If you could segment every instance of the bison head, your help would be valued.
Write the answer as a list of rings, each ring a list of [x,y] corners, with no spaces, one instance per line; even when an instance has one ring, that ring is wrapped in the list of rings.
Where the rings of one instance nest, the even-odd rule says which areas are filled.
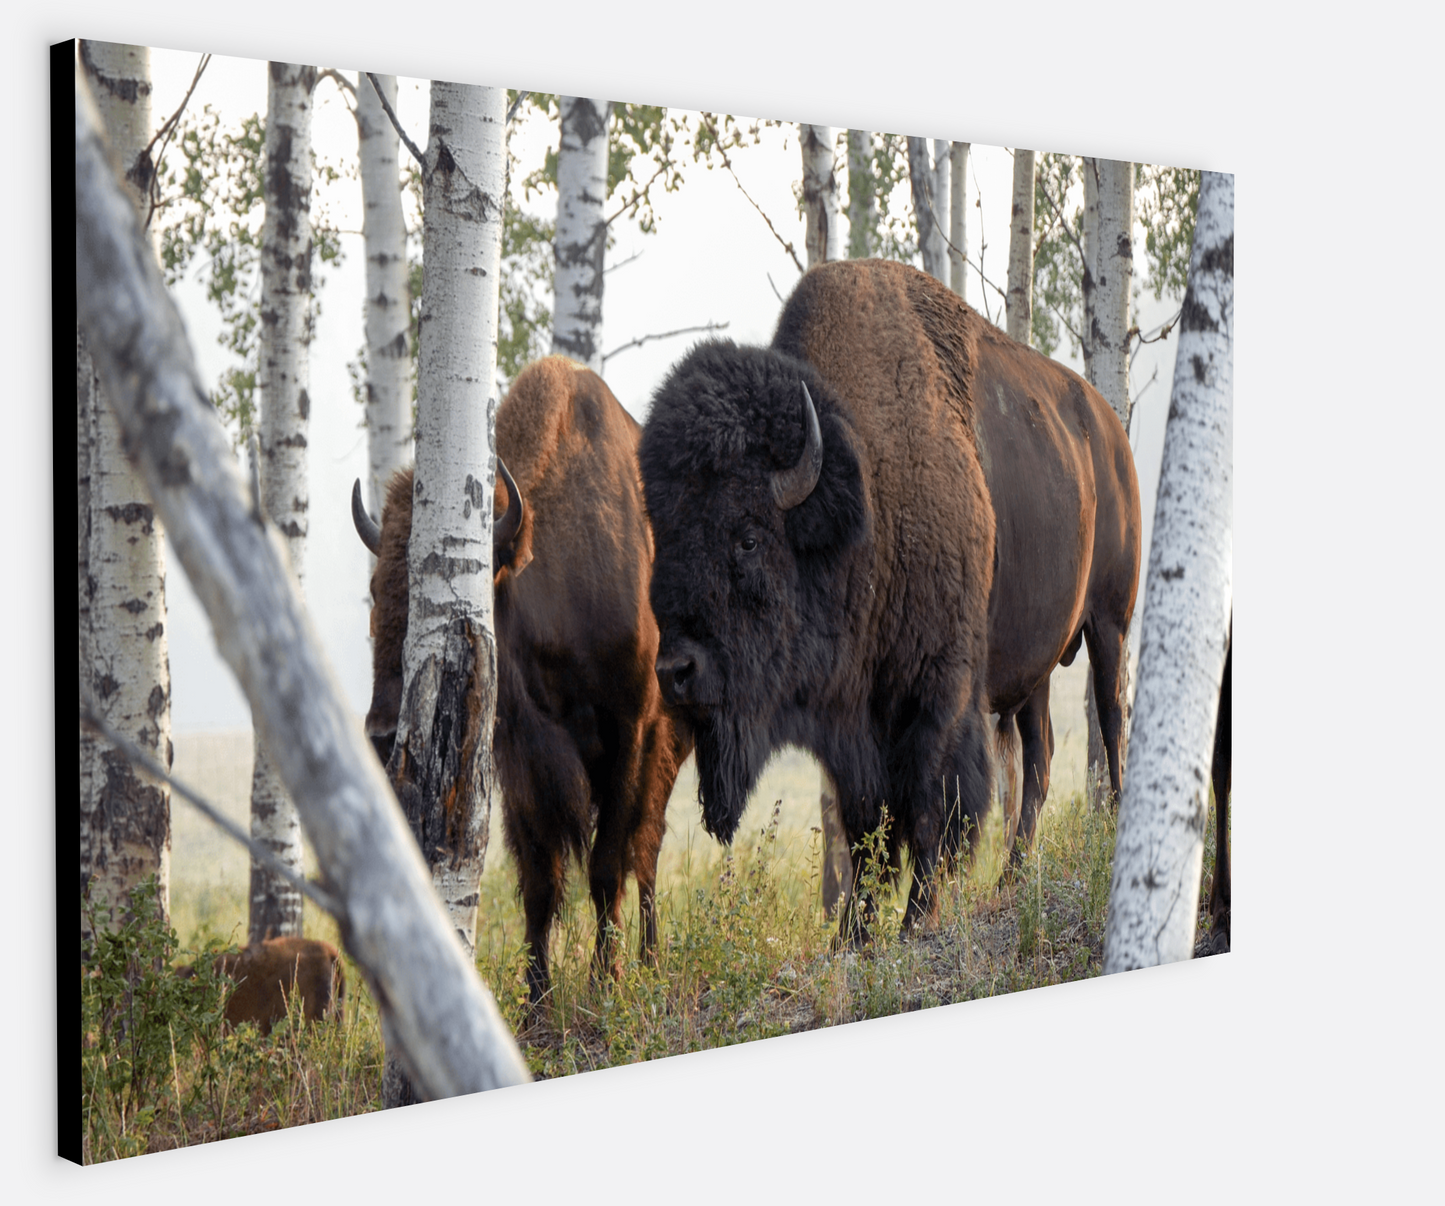
[[[674,368],[656,393],[638,452],[656,551],[650,597],[661,634],[656,670],[664,698],[695,726],[700,799],[708,832],[727,842],[734,835],[750,791],[772,748],[801,738],[810,697],[816,699],[831,676],[850,561],[869,533],[870,511],[853,434],[836,399],[810,365],[774,351],[718,341],[700,344]]]
[[[407,628],[409,598],[408,549],[412,518],[413,470],[398,471],[388,483],[380,526],[367,512],[362,501],[359,479],[354,485],[351,502],[353,519],[359,538],[378,560],[372,579],[373,698],[366,719],[366,730],[384,765],[389,761],[400,711],[403,685],[403,651]],[[495,506],[502,510],[494,519],[493,544],[494,589],[511,577],[521,573],[531,559],[532,522],[517,485],[499,456]]]

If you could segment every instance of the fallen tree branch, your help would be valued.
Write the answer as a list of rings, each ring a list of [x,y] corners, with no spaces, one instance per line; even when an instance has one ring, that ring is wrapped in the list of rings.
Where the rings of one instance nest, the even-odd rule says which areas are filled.
[[[341,937],[377,1002],[387,1047],[397,1051],[420,1096],[433,1100],[529,1080],[517,1047],[435,894],[428,869],[381,768],[349,711],[285,565],[284,547],[274,525],[255,522],[246,485],[200,379],[185,331],[136,216],[109,165],[94,103],[78,67],[75,81],[77,314],[130,453],[144,479],[171,546],[208,614],[218,645],[250,703],[254,725],[297,809],[336,907]]]
[[[375,73],[367,72],[366,75],[375,90],[382,107],[401,140],[412,154],[424,173],[426,169],[425,158],[423,153],[404,130],[391,104],[385,95]]]
[[[729,322],[715,322],[711,321],[706,324],[686,327],[666,332],[648,334],[634,339],[603,355],[601,359],[604,366],[609,359],[629,349],[642,346],[647,342],[665,339],[688,333],[704,332],[728,329]]]

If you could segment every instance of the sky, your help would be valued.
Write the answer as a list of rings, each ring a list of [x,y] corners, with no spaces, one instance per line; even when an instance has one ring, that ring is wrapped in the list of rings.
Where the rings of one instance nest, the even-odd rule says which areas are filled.
[[[791,258],[726,171],[687,164],[681,190],[652,192],[658,229],[644,234],[633,220],[619,220],[607,259],[602,342],[604,354],[642,336],[712,322],[729,324],[722,334],[740,343],[769,343],[781,303],[800,275]],[[347,368],[363,342],[364,254],[362,249],[360,184],[353,170],[320,194],[328,218],[342,233],[343,263],[321,266],[320,313],[311,349],[310,526],[303,575],[304,594],[327,654],[354,712],[364,715],[370,699],[368,559],[352,528],[349,511],[350,484],[366,472],[366,439]],[[178,733],[248,727],[250,708],[216,650],[208,621],[182,571],[168,574],[173,729]],[[968,252],[993,282],[1006,276],[1013,156],[1007,148],[973,144],[969,160]],[[792,191],[802,172],[795,124],[763,129],[763,142],[731,154],[740,181],[802,258],[803,228]],[[1146,562],[1173,360],[1173,340],[1142,347],[1131,370],[1137,401],[1131,432],[1141,484]],[[228,125],[266,108],[265,62],[214,55],[188,105],[193,113],[210,104]],[[645,421],[653,389],[699,334],[630,347],[605,363],[604,376],[620,401],[640,421]],[[323,78],[316,90],[312,137],[317,161],[355,168],[355,122],[336,83]],[[233,358],[217,344],[220,316],[206,300],[195,267],[175,292],[205,382],[214,383]],[[152,50],[153,119],[157,124],[178,107],[195,74],[198,53]],[[526,107],[512,129],[513,182],[537,165],[556,138],[556,126]],[[399,82],[397,116],[414,141],[426,145],[428,81],[403,78]],[[1174,314],[1178,299],[1156,300],[1148,287],[1139,291],[1135,320],[1146,332]],[[967,301],[1002,321],[1000,297],[983,291],[973,269],[968,270]],[[555,216],[555,193],[519,202],[546,217]],[[1136,238],[1136,282],[1147,275],[1140,238]],[[1065,342],[1055,355],[1081,373]],[[845,157],[840,153],[840,190],[846,199]],[[788,114],[736,114],[744,117],[790,118]]]

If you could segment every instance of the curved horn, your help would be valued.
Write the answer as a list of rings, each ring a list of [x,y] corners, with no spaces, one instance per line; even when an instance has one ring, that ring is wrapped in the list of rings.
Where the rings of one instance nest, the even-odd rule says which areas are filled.
[[[497,457],[497,469],[504,483],[508,497],[508,504],[505,513],[495,521],[493,536],[493,562],[495,571],[499,552],[514,539],[520,530],[524,515],[525,504],[515,483],[500,456]]]
[[[791,509],[806,500],[815,488],[821,472],[823,448],[820,429],[816,411],[805,382],[802,386],[803,402],[803,423],[806,436],[805,447],[796,465],[787,470],[775,471],[771,480],[773,496],[778,507],[783,510]]]
[[[379,556],[380,546],[380,528],[367,512],[362,500],[360,482],[358,478],[354,484],[351,502],[352,517],[357,532],[362,542],[373,555]]]

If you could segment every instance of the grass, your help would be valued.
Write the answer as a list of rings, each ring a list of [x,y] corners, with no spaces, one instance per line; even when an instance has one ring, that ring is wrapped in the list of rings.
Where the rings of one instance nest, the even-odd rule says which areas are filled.
[[[1112,815],[1087,808],[1082,790],[1082,726],[1057,710],[1054,779],[1033,850],[1017,874],[1000,882],[1005,860],[1001,816],[994,811],[968,869],[943,876],[937,919],[925,931],[899,938],[910,869],[892,886],[874,873],[879,908],[870,946],[833,953],[834,922],[821,911],[817,765],[797,751],[784,751],[766,768],[731,851],[718,846],[699,826],[691,764],[686,767],[671,801],[658,881],[659,945],[655,967],[636,960],[636,890],[630,888],[621,943],[628,952],[620,979],[593,977],[595,927],[584,876],[574,868],[550,948],[554,994],[547,1012],[527,1013],[522,919],[511,862],[499,840],[489,850],[478,917],[477,962],[536,1077],[552,1077],[1095,976],[1101,964],[1114,835]],[[207,969],[216,949],[243,941],[247,859],[180,807],[175,818],[170,930],[154,918],[126,928],[129,941],[83,969],[86,1160],[102,1160],[378,1109],[384,1051],[376,1009],[354,965],[347,968],[348,993],[341,1021],[309,1025],[292,1018],[264,1039],[248,1026],[226,1035],[218,1021],[226,983],[210,975],[183,982],[168,970],[187,961]],[[249,742],[211,736],[177,739],[177,772],[241,819],[246,815],[250,764]],[[337,943],[334,921],[308,908],[306,934]],[[1214,863],[1213,816],[1206,831],[1204,898]],[[134,1003],[144,997],[155,1008],[134,1017]],[[127,988],[148,975],[146,994]]]

